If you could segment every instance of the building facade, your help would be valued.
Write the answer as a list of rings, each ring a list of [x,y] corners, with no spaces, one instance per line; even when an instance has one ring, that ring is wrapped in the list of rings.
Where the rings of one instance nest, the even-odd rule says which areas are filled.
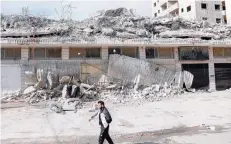
[[[185,42],[185,40],[180,43],[173,41],[165,41],[161,43],[154,42],[150,43],[139,42],[131,43],[94,43],[90,44],[70,43],[65,44],[59,43],[54,44],[50,43],[30,44],[4,43],[1,45],[2,77],[5,79],[3,83],[7,89],[7,82],[11,82],[8,85],[11,85],[12,81],[20,83],[21,84],[14,87],[18,88],[23,86],[25,82],[25,71],[34,71],[35,68],[46,68],[57,72],[61,75],[74,74],[78,74],[84,82],[86,81],[88,76],[93,76],[104,74],[106,74],[109,60],[109,54],[120,54],[140,59],[159,65],[163,66],[171,70],[176,71],[186,70],[191,72],[194,76],[193,88],[200,88],[207,87],[213,90],[226,89],[231,87],[231,42],[223,42],[205,43]],[[18,73],[20,73],[20,78],[19,78]]]
[[[231,19],[231,9],[230,11],[231,4],[230,0],[218,0],[214,1],[208,0],[153,0],[152,3],[152,13],[153,17],[159,17],[168,15],[171,16],[179,16],[189,20],[209,21],[207,22],[211,23],[221,23],[230,24]]]

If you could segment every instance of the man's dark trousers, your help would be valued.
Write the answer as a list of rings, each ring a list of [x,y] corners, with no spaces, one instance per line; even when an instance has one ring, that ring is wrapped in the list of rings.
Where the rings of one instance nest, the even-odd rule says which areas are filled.
[[[109,144],[114,144],[109,134],[109,126],[108,124],[107,128],[104,128],[101,124],[101,130],[99,138],[99,144],[103,144],[104,140],[106,139],[107,140]]]

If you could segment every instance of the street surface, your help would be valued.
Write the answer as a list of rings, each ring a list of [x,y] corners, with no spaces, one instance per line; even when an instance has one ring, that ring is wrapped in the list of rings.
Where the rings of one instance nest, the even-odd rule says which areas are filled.
[[[109,101],[105,103],[112,115],[113,121],[110,128],[110,133],[115,141],[117,143],[164,144],[216,144],[231,144],[231,91],[229,90],[224,91],[209,93],[205,92],[189,93],[181,96],[154,102],[145,103],[140,105],[133,105],[129,103],[125,105],[119,104],[114,104]],[[97,119],[91,122],[88,122],[88,118],[95,113],[89,111],[90,107],[93,103],[88,103],[89,107],[84,108],[75,113],[73,111],[69,111],[64,115],[51,112],[45,105],[27,106],[21,105],[17,107],[2,105],[1,137],[1,142],[6,144],[11,143],[63,143],[69,143],[88,144],[97,143],[99,128]]]

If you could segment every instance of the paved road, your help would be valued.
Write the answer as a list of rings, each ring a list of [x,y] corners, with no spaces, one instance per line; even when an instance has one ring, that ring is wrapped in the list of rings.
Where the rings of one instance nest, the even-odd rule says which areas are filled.
[[[211,126],[215,128],[216,129],[212,129],[208,126],[186,127],[179,127],[171,129],[161,130],[153,132],[145,132],[133,134],[122,135],[112,136],[115,143],[120,144],[208,144],[231,144],[231,137],[230,139],[231,131],[231,124],[229,124],[225,127],[221,126]],[[74,136],[70,136],[68,137],[57,137],[30,139],[10,139],[2,141],[2,144],[12,144],[16,142],[18,143],[16,144],[30,144],[34,143],[53,144],[64,144],[62,143],[74,144],[78,143],[79,144],[92,144],[97,142],[98,137],[96,136],[88,136],[80,137]]]

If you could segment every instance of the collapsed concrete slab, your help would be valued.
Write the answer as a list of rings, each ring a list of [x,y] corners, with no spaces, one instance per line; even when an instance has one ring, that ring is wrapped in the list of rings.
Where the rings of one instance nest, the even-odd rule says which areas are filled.
[[[140,82],[139,80],[140,85],[145,85],[150,86],[153,84],[162,84],[166,83],[170,85],[172,83],[175,76],[176,72],[169,70],[166,68],[152,63],[146,62],[146,61],[130,57],[116,54],[112,54],[114,55],[110,55],[109,59],[108,76],[122,80],[123,80],[124,83],[128,83],[133,82],[135,77],[137,77],[140,73]]]
[[[193,83],[193,81],[194,75],[187,71],[184,71],[183,73],[183,77],[185,85],[187,89],[190,89]]]

